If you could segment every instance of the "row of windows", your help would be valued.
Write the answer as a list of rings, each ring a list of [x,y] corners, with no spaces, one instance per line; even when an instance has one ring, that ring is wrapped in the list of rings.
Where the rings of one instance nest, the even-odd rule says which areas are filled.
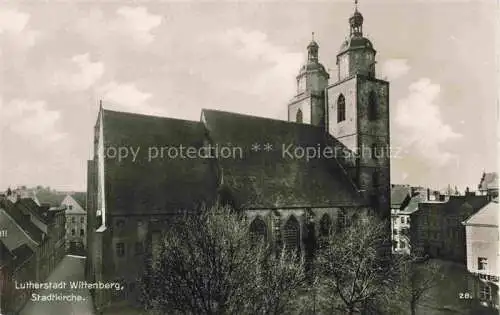
[[[369,95],[368,108],[368,120],[377,120],[377,100],[375,92],[371,91]],[[337,100],[337,122],[339,123],[346,120],[346,110],[345,97],[341,93]],[[299,109],[296,114],[296,123],[303,123],[303,112]]]
[[[85,232],[84,229],[80,229],[80,236],[84,236]],[[71,235],[74,236],[76,235],[76,230],[74,229],[71,230]]]
[[[76,217],[73,216],[71,219],[72,224],[73,223],[76,223]],[[80,223],[84,223],[85,222],[85,218],[82,216],[80,219]]]
[[[405,240],[401,240],[401,241],[396,240],[394,241],[393,242],[393,248],[394,250],[401,249],[406,249],[407,247],[407,242]]]
[[[294,250],[298,250],[300,247],[300,225],[297,219],[293,216],[291,216],[284,226],[283,239],[285,247]],[[256,241],[260,239],[267,241],[268,234],[266,225],[263,219],[256,217],[250,225],[250,234],[253,241]],[[330,234],[332,227],[332,222],[329,215],[324,214],[319,222],[319,234],[324,237]],[[339,212],[338,219],[339,227],[345,226],[346,222],[346,216],[341,212]]]

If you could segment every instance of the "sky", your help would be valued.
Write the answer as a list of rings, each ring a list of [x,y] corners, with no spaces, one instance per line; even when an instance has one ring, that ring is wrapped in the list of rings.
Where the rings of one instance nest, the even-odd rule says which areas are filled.
[[[353,1],[149,1],[56,1],[0,2],[0,188],[41,185],[61,190],[86,190],[86,161],[92,157],[93,127],[96,121],[100,99],[108,109],[199,121],[202,107],[286,120],[287,103],[294,95],[297,74],[306,57],[306,47],[313,31],[319,46],[320,60],[336,79],[335,60],[339,47],[349,31],[348,18],[353,12]],[[449,185],[475,190],[483,171],[497,171],[498,68],[498,5],[495,1],[359,0],[359,9],[365,19],[363,31],[377,50],[377,76],[390,82],[391,148],[399,153],[391,160],[391,182],[399,184],[422,185],[439,189]]]

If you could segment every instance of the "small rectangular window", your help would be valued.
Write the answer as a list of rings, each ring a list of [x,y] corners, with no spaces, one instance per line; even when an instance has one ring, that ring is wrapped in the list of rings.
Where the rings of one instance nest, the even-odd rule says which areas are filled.
[[[478,257],[478,270],[487,270],[488,265],[488,261],[487,258],[483,257]]]

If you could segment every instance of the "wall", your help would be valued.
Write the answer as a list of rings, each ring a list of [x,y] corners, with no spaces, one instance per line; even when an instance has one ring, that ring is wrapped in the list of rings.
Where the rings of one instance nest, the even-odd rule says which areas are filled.
[[[498,227],[474,226],[466,226],[467,256],[467,269],[473,273],[478,272],[496,276],[500,276],[500,271],[498,267],[498,257],[500,245],[499,238],[499,231]],[[488,266],[489,272],[478,271],[478,257],[484,257],[488,259]]]

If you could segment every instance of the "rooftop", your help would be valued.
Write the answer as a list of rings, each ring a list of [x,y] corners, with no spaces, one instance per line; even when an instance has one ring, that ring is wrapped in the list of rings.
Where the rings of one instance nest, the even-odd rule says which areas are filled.
[[[500,211],[499,207],[498,200],[494,201],[491,201],[470,217],[464,222],[464,225],[468,225],[472,226],[476,225],[483,226],[488,226],[499,227],[499,211]]]

